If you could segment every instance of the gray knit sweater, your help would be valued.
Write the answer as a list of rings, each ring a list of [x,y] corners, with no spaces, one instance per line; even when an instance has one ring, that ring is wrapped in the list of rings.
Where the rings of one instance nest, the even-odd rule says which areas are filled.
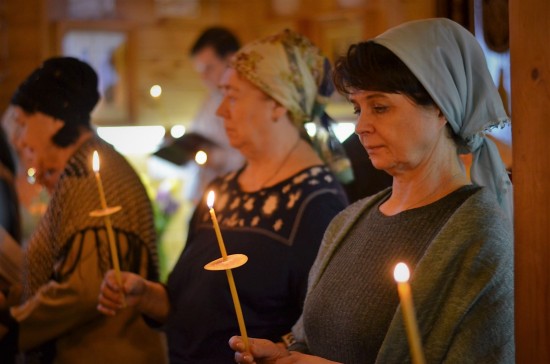
[[[512,230],[489,192],[482,188],[469,197],[446,221],[428,246],[415,269],[411,283],[424,351],[428,363],[514,363],[513,296],[513,243]],[[342,242],[347,240],[359,220],[373,209],[390,193],[388,189],[368,199],[362,200],[349,207],[336,217],[328,228],[317,259],[310,273],[308,297],[305,302],[305,312],[309,309],[309,298],[319,294],[315,290],[322,286],[320,279],[337,259],[341,251]],[[410,363],[409,349],[400,309],[396,308],[387,331],[382,332],[382,343],[376,359],[376,363]],[[304,326],[304,315],[292,330],[299,344],[292,348],[320,355],[308,347],[308,328],[312,327],[309,323]],[[340,347],[343,354],[349,345],[365,345],[358,340],[350,340]],[[364,276],[369,275],[370,266],[361,260],[365,269]],[[346,363],[365,362],[366,358],[350,361],[349,356]],[[336,344],[327,334],[327,346]],[[335,293],[324,288],[323,295],[329,296]],[[365,295],[365,291],[355,290],[358,298]],[[343,361],[346,356],[330,358]],[[312,335],[318,336],[319,332],[311,332]]]

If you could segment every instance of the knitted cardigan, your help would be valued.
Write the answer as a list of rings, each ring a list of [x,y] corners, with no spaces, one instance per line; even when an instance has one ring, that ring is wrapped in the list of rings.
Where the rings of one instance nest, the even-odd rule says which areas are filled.
[[[422,259],[414,269],[411,285],[426,363],[514,363],[514,355],[513,236],[512,228],[489,191],[483,187],[463,203],[446,223],[430,245]],[[387,189],[371,197],[358,201],[339,214],[331,223],[326,232],[318,255],[310,272],[308,293],[315,289],[333,255],[359,217],[375,207],[391,191]],[[400,305],[395,313],[377,357],[376,363],[411,363],[409,348]],[[301,317],[293,328],[293,333],[297,343],[291,349],[307,352],[307,337]]]

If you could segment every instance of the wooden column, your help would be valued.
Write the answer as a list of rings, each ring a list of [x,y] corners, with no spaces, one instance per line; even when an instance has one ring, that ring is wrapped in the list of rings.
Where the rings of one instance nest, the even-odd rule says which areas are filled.
[[[550,363],[550,15],[550,0],[509,0],[512,94],[513,173],[515,193],[515,244],[516,362],[520,364]]]
[[[0,46],[5,58],[2,63],[0,82],[0,117],[8,106],[11,97],[17,86],[45,59],[46,29],[46,17],[45,0],[30,0],[20,1],[0,0],[1,15],[6,19],[1,19],[0,30]]]

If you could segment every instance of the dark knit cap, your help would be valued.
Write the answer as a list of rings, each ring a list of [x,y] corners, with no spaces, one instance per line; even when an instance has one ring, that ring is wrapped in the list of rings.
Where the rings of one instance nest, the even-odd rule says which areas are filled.
[[[68,124],[79,124],[89,126],[91,112],[99,100],[98,85],[98,78],[96,73],[90,65],[75,58],[69,57],[55,57],[47,60],[38,68],[21,84],[12,97],[11,103],[20,107],[28,113],[40,112],[61,120]]]

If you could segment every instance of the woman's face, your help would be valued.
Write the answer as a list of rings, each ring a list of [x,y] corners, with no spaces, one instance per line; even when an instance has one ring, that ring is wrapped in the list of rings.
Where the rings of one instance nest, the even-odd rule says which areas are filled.
[[[232,69],[228,69],[222,78],[220,85],[224,97],[217,111],[217,115],[223,118],[226,132],[231,145],[240,150],[244,154],[249,147],[261,144],[262,139],[269,135],[268,130],[269,125],[273,122],[275,114],[276,102],[244,78],[240,77],[238,73]]]
[[[416,105],[409,97],[398,94],[359,90],[352,93],[349,98],[353,105],[357,116],[356,131],[374,166],[385,171],[394,176],[411,171],[424,164],[428,163],[433,155],[439,152],[440,138],[446,138],[445,131],[445,119],[437,107],[428,107]]]
[[[39,112],[28,114],[20,107],[14,105],[14,118],[16,131],[14,133],[14,143],[17,149],[21,152],[29,167],[35,168],[37,181],[43,185],[51,192],[55,186],[64,167],[64,163],[60,156],[59,152],[60,148],[55,145],[52,141],[52,137],[63,127],[64,123],[59,120]]]

